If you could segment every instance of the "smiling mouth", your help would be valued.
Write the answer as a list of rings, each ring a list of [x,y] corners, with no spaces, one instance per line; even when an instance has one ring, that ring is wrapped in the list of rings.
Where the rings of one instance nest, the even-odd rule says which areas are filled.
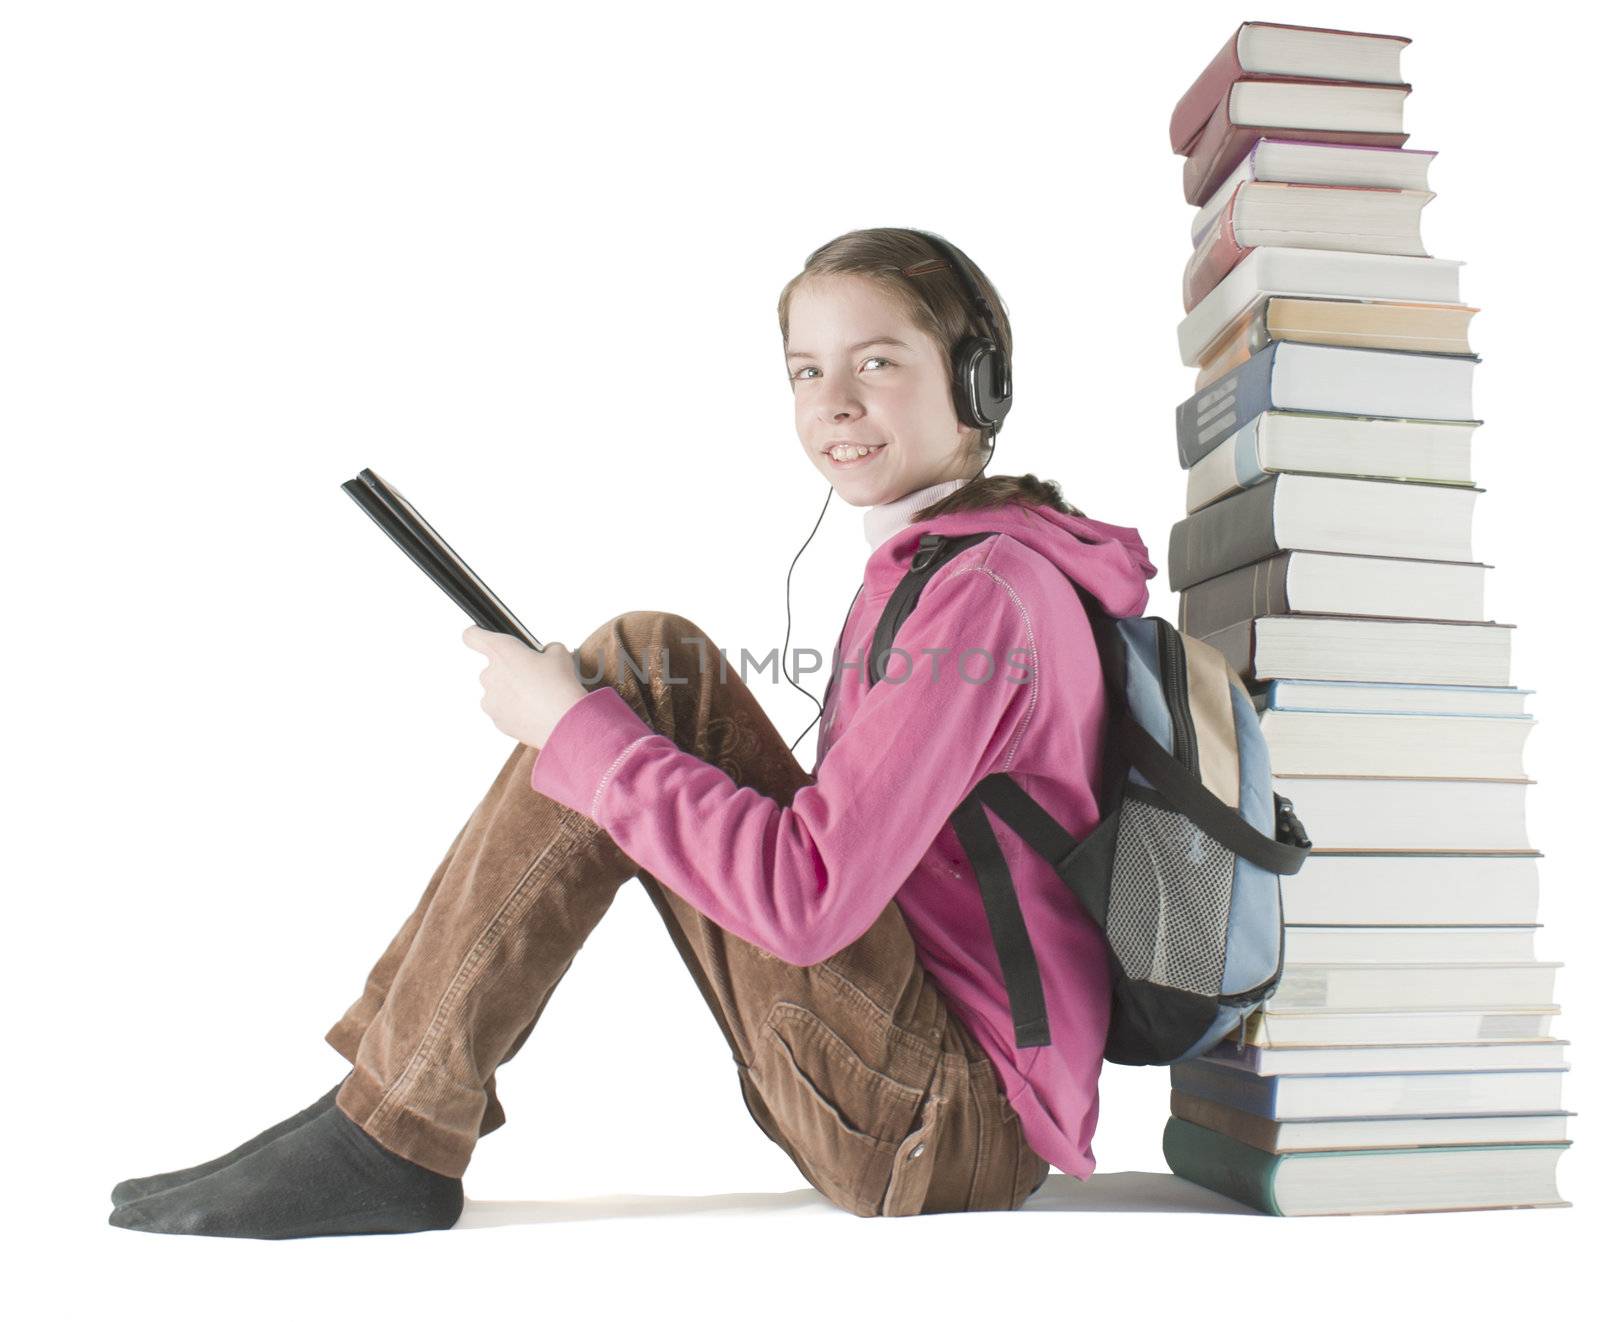
[[[823,451],[833,466],[844,467],[854,466],[869,461],[884,445],[865,447],[844,444]]]

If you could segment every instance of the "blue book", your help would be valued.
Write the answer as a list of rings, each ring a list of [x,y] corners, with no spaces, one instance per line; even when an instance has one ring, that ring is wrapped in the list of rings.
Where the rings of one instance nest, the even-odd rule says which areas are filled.
[[[1561,1110],[1562,1080],[1570,1066],[1535,1069],[1303,1074],[1265,1076],[1201,1058],[1171,1065],[1172,1088],[1253,1114],[1277,1120],[1369,1116],[1494,1114]]]
[[[1257,710],[1351,712],[1378,712],[1409,715],[1448,715],[1526,718],[1525,699],[1536,690],[1507,686],[1389,683],[1358,681],[1272,679],[1252,699]]]
[[[1187,469],[1265,410],[1289,410],[1360,417],[1474,422],[1471,399],[1473,368],[1481,360],[1476,354],[1459,355],[1334,346],[1274,340],[1255,352],[1240,366],[1180,404],[1175,413],[1180,465]]]

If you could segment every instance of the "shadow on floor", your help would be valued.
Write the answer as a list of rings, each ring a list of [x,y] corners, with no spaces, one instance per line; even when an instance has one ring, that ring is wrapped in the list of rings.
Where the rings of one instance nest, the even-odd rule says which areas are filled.
[[[560,1201],[468,1201],[456,1229],[482,1229],[514,1225],[675,1216],[772,1213],[788,1211],[837,1210],[817,1191],[809,1188],[783,1192],[739,1192],[705,1195],[617,1195]],[[1085,1183],[1054,1172],[1024,1206],[1023,1212],[1216,1214],[1254,1216],[1261,1215],[1253,1209],[1170,1174],[1131,1171],[1097,1174]]]

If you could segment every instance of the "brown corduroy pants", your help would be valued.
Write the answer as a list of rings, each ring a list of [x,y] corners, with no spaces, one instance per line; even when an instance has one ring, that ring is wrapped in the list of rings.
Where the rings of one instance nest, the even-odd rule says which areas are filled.
[[[746,1105],[757,1124],[829,1201],[860,1216],[1017,1208],[1042,1184],[1051,1167],[1029,1147],[989,1059],[926,976],[897,904],[892,901],[865,935],[827,961],[804,967],[787,963],[719,927],[632,862],[595,823],[530,788],[536,749],[518,744],[440,862],[416,907],[369,973],[363,993],[325,1037],[354,1067],[336,1097],[341,1110],[383,1146],[440,1174],[462,1175],[477,1139],[504,1124],[494,1073],[527,1039],[563,974],[625,880],[638,875],[728,1042]],[[636,610],[609,620],[577,649],[583,679],[613,686],[655,731],[785,806],[810,779],[747,687],[699,627],[672,613]]]

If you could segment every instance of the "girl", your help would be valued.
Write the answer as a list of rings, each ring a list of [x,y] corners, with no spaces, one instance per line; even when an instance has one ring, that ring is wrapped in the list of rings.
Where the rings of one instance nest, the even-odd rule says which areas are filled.
[[[518,744],[327,1041],[352,1065],[347,1077],[309,1107],[208,1164],[117,1185],[111,1224],[155,1232],[271,1238],[449,1228],[463,1208],[462,1177],[477,1139],[505,1122],[494,1074],[526,1041],[556,985],[623,882],[638,875],[724,1034],[750,1115],[827,1199],[860,1217],[1019,1208],[1054,1166],[1081,1180],[1089,1176],[1111,984],[1104,936],[1048,865],[1002,826],[998,833],[1038,957],[1053,1041],[1020,1050],[979,891],[948,818],[988,773],[1008,771],[1078,839],[1093,827],[1105,698],[1096,646],[1072,579],[1114,615],[1141,614],[1154,568],[1136,531],[1086,518],[1036,477],[982,476],[995,434],[962,423],[952,395],[951,352],[966,335],[985,335],[961,277],[924,234],[896,228],[851,231],[814,251],[777,303],[798,433],[806,458],[850,505],[864,508],[870,555],[835,658],[813,771],[805,772],[732,665],[694,623],[665,611],[630,611],[603,624],[573,654],[557,642],[537,653],[508,636],[468,627],[464,641],[485,656],[483,709]],[[925,531],[1002,533],[961,551],[929,580],[879,683],[868,686],[865,659],[878,618]],[[968,263],[1009,355],[1010,325],[992,284]]]

